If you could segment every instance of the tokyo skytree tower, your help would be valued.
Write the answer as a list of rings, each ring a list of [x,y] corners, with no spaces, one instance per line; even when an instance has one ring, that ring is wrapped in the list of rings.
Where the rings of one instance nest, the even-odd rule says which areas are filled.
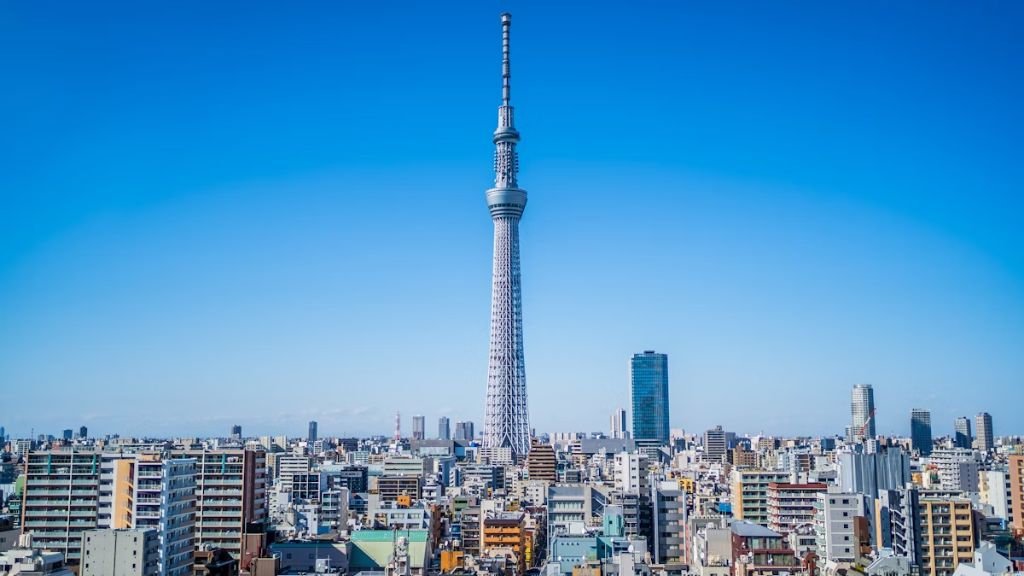
[[[514,125],[514,110],[510,103],[509,33],[512,17],[506,13],[501,15],[503,44],[502,76],[503,82],[502,104],[499,108],[498,125],[493,137],[495,145],[495,186],[486,192],[486,199],[494,225],[494,246],[489,361],[483,442],[485,447],[498,448],[509,447],[515,458],[524,457],[531,447],[524,360],[519,238],[519,221],[527,202],[527,193],[517,185],[518,161],[516,147],[520,136]]]

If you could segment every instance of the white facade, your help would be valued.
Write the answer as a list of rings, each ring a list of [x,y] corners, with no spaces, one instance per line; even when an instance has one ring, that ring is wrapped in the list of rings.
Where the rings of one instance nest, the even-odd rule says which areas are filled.
[[[858,546],[854,533],[854,517],[864,515],[863,498],[858,494],[829,492],[819,494],[816,505],[815,528],[819,554],[826,562],[852,562],[858,557]]]

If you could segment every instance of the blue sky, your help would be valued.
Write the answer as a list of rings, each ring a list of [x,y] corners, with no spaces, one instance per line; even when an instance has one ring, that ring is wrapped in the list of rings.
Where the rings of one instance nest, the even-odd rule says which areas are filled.
[[[248,434],[301,434],[313,418],[324,435],[388,433],[395,410],[411,414],[482,421],[488,330],[491,225],[482,195],[492,182],[490,137],[500,96],[500,10],[513,11],[513,100],[522,137],[520,182],[531,195],[521,226],[527,371],[533,424],[542,431],[607,429],[610,410],[628,404],[628,356],[648,348],[669,353],[672,425],[697,432],[718,423],[738,432],[839,433],[849,418],[849,388],[860,381],[874,384],[880,433],[909,433],[909,408],[931,408],[937,434],[950,433],[954,416],[989,410],[998,434],[1024,433],[1019,407],[1024,383],[1024,139],[1022,78],[1024,6],[1017,2],[649,3],[474,2],[455,3],[7,2],[0,6],[0,231],[0,423],[13,435],[87,425],[98,434],[217,434],[240,422]]]

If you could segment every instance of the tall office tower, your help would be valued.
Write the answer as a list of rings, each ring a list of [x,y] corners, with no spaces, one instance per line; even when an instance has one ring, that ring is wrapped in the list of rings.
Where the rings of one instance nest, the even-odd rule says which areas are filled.
[[[455,435],[455,440],[470,441],[474,440],[475,434],[474,425],[472,421],[460,421],[456,422]]]
[[[861,441],[875,437],[875,410],[872,385],[868,384],[858,384],[853,387],[851,408],[852,416],[850,435],[852,440]]]
[[[510,103],[509,31],[512,17],[505,12],[501,17],[503,36],[503,56],[502,65],[503,91],[502,104],[499,108],[498,126],[492,139],[496,147],[494,162],[496,175],[494,188],[487,191],[486,198],[494,226],[494,241],[490,345],[483,446],[491,448],[510,447],[515,458],[526,456],[530,447],[530,434],[523,341],[519,237],[519,222],[527,202],[527,193],[517,184],[518,160],[516,148],[520,136],[514,125],[514,110]]]
[[[140,529],[103,529],[86,531],[83,538],[82,547],[84,559],[80,567],[80,576],[164,576],[159,569],[157,530],[150,528]]]
[[[318,423],[315,421],[310,421],[308,424],[308,430],[307,441],[311,443],[311,442],[315,442],[318,438]]]
[[[929,455],[932,451],[932,432],[930,411],[925,409],[918,409],[916,408],[911,410],[911,445],[912,449],[917,451],[923,456]]]
[[[63,440],[68,441],[72,440],[73,436],[73,430],[71,429],[64,429],[62,435]]]
[[[81,426],[79,430],[79,434],[80,438],[84,439],[88,437],[88,428],[85,426]]]
[[[240,440],[242,436],[242,427],[236,424],[231,427],[231,438],[238,440]]]
[[[982,451],[990,451],[994,446],[994,442],[992,418],[988,413],[983,412],[976,415],[975,420],[975,429],[977,436],[977,448]]]
[[[207,545],[226,549],[236,559],[240,558],[242,540],[247,524],[263,522],[267,516],[267,471],[266,454],[260,450],[229,449],[225,450],[172,450],[173,456],[180,458],[192,458],[196,460],[196,488],[197,502],[195,518],[195,544],[197,549]]]
[[[954,445],[955,447],[971,449],[972,447],[973,440],[972,436],[970,420],[966,416],[956,417],[954,424]]]
[[[642,354],[634,354],[631,360],[631,392],[633,439],[639,443],[667,445],[670,440],[667,355],[645,350]]]
[[[620,439],[626,438],[628,433],[627,430],[626,410],[623,408],[618,408],[611,414],[610,423],[610,428],[611,438]]]
[[[425,440],[425,417],[421,415],[414,415],[413,418],[413,427],[412,438],[416,440]]]
[[[720,424],[713,429],[706,431],[704,437],[704,459],[710,462],[721,462],[727,450],[727,434]]]
[[[438,438],[442,440],[449,440],[451,437],[450,425],[450,421],[448,417],[441,416],[438,421]]]

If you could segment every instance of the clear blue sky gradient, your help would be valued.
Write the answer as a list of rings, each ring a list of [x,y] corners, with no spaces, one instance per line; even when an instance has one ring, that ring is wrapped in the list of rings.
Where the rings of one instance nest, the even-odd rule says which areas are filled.
[[[907,434],[911,407],[931,408],[936,434],[950,433],[955,415],[992,412],[997,434],[1024,433],[1024,151],[1022,2],[682,2],[612,4],[547,2],[9,2],[0,3],[0,422],[14,435],[85,425],[98,434],[225,434],[237,422],[250,434],[302,434],[311,418],[325,435],[389,433],[394,411],[426,415],[431,433],[440,414],[481,423],[486,375],[492,226],[485,205],[500,84],[500,10],[513,11],[513,97],[521,133],[521,182],[531,196],[521,227],[527,372],[533,424],[541,431],[606,430],[611,409],[628,404],[628,358],[645,348],[669,353],[672,425],[696,432],[718,423],[740,433],[839,434],[849,419],[849,388],[863,381],[875,385],[879,432]]]

